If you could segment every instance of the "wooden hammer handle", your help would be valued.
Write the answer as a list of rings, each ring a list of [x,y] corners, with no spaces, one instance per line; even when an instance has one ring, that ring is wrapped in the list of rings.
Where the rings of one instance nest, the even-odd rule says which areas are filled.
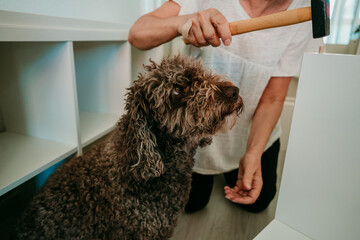
[[[294,9],[277,13],[250,19],[237,21],[229,23],[230,30],[232,35],[236,35],[249,32],[258,30],[271,28],[285,26],[299,23],[311,20],[311,7],[306,7],[302,8]]]
[[[308,21],[312,19],[311,11],[311,7],[305,7],[303,8],[299,8],[280,12],[268,15],[250,19],[231,22],[229,24],[230,31],[232,35],[236,35],[249,32],[265,29],[286,26]],[[184,39],[185,44],[189,44],[188,40]]]

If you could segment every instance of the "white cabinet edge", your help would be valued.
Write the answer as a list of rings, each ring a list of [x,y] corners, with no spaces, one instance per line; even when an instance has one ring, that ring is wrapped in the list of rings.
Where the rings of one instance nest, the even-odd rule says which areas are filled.
[[[289,240],[287,239],[296,240],[311,240],[311,239],[302,233],[296,230],[276,219],[274,219],[253,239],[256,240],[274,240],[272,239],[281,240]]]
[[[0,10],[0,41],[126,41],[128,37],[128,33],[130,28],[130,24],[126,24],[107,22],[102,22],[78,19],[40,15]]]

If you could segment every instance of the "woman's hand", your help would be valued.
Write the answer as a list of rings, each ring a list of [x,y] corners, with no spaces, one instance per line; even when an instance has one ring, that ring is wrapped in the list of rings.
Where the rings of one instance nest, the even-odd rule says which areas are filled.
[[[259,102],[253,118],[252,125],[247,144],[247,150],[244,156],[240,159],[238,180],[234,188],[225,187],[226,198],[241,204],[251,204],[255,202],[259,196],[263,184],[261,172],[261,156],[264,151],[269,138],[280,116],[286,96],[291,77],[272,77],[269,81],[265,89]]]
[[[247,153],[240,159],[239,168],[238,180],[235,187],[231,188],[227,186],[224,187],[225,193],[225,197],[230,200],[236,203],[243,204],[252,204],[256,201],[260,194],[261,189],[263,184],[261,172],[261,157],[251,153]]]
[[[129,42],[138,49],[144,50],[148,50],[170,41],[178,36],[183,35],[187,42],[195,46],[199,47],[211,45],[215,47],[219,46],[221,44],[220,37],[225,45],[229,45],[232,39],[228,22],[226,18],[217,10],[213,8],[186,15],[179,15],[181,7],[180,5],[173,1],[167,1],[161,6],[152,12],[151,12],[140,17],[132,26],[129,32]]]
[[[230,31],[229,24],[226,18],[216,9],[211,8],[206,10],[197,12],[197,13],[189,15],[188,16],[191,21],[191,29],[183,29],[182,26],[179,28],[180,34],[187,35],[186,41],[194,46],[199,47],[211,45],[214,47],[220,46],[221,42],[220,37],[225,45],[228,46],[231,42],[232,37]],[[184,34],[184,31],[189,31],[187,32]]]

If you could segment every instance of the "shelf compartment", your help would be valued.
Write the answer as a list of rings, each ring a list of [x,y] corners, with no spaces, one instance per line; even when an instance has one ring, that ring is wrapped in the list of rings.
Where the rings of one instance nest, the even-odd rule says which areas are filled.
[[[82,141],[82,146],[86,146],[107,134],[115,127],[115,123],[120,119],[117,115],[107,113],[95,112],[80,111],[80,123],[81,127],[80,130],[80,134]]]
[[[74,42],[74,54],[77,92],[80,120],[79,126],[80,132],[81,146],[83,147],[103,136],[112,130],[124,111],[124,102],[126,89],[129,85],[131,72],[130,45],[126,42]]]
[[[55,163],[75,152],[78,146],[77,119],[74,71],[72,61],[71,43],[65,42],[24,42],[10,43],[2,42],[0,46],[0,71],[2,75],[0,82],[0,117],[1,121],[0,162],[0,193],[3,194]]]
[[[75,153],[77,150],[76,146],[58,142],[23,135],[9,132],[0,133],[0,196],[31,178],[61,160]]]

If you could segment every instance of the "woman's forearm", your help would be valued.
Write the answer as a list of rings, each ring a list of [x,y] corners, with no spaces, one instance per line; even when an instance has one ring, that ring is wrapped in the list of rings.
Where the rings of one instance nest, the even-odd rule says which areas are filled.
[[[253,119],[251,130],[248,140],[247,145],[247,152],[254,154],[260,158],[265,149],[266,145],[273,130],[280,116],[283,106],[283,102],[264,102],[259,104]]]
[[[197,47],[201,47],[210,45],[215,47],[220,46],[221,42],[220,37],[227,47],[231,42],[231,35],[228,22],[225,17],[218,10],[211,8],[191,14],[179,16],[181,6],[173,1],[166,1],[162,6],[152,12],[141,17],[134,23],[130,30],[128,39],[131,44],[137,48],[143,50],[147,50],[158,46],[169,41],[182,34],[187,38],[188,43]],[[187,24],[188,20],[190,24]]]
[[[142,50],[147,50],[160,45],[169,41],[170,41],[181,34],[181,26],[183,26],[188,19],[188,15],[178,16],[174,16],[165,18],[154,16],[150,14],[147,14],[138,19],[133,25],[130,30],[129,35],[129,42],[134,46]]]
[[[264,151],[267,143],[272,132],[276,124],[280,117],[283,107],[284,102],[286,97],[288,86],[291,79],[290,77],[284,77],[280,78],[273,78],[271,79],[260,100],[257,108],[254,115],[251,129],[247,144],[247,153],[255,154],[259,160]]]

